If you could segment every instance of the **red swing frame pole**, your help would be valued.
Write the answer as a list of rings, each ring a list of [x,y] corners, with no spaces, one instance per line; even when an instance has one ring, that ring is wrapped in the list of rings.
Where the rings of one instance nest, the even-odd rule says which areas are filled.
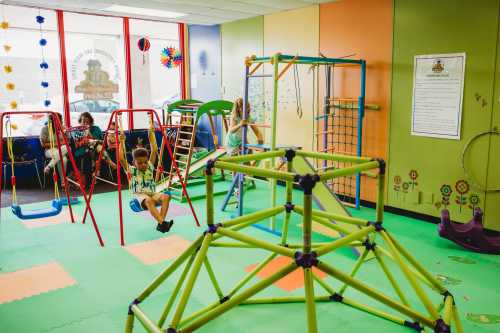
[[[0,151],[3,151],[3,136],[4,118],[7,116],[23,114],[26,115],[38,115],[43,114],[51,117],[54,125],[55,125],[55,133],[58,152],[61,159],[61,163],[63,163],[62,144],[59,135],[61,134],[68,151],[68,156],[77,176],[78,183],[85,200],[86,208],[91,216],[92,222],[100,245],[104,247],[104,244],[92,210],[90,206],[90,201],[80,181],[80,175],[75,162],[73,155],[57,113],[50,111],[11,111],[0,113],[0,122],[1,126],[0,131]],[[61,169],[63,174],[62,176],[65,186],[65,191],[68,202],[68,208],[70,212],[72,223],[75,223],[70,197],[67,177],[64,165]],[[0,168],[0,179],[3,179],[3,168]],[[3,161],[3,154],[0,154],[0,166]],[[2,188],[0,185],[0,204],[1,202],[1,196]]]
[[[117,176],[117,182],[119,201],[120,242],[122,246],[125,244],[124,236],[123,213],[123,207],[121,191],[122,191],[121,180],[121,163],[119,157],[121,147],[118,134],[119,129],[118,122],[118,117],[125,113],[128,115],[135,113],[147,113],[159,124],[159,128],[155,126],[155,132],[161,130],[162,140],[166,140],[164,146],[166,146],[178,178],[181,184],[183,193],[186,197],[197,226],[201,226],[187,191],[185,182],[179,170],[167,137],[165,133],[165,129],[170,128],[176,128],[179,126],[163,126],[157,113],[154,109],[119,109],[112,112],[105,134],[102,147],[95,167],[100,167],[107,144],[107,138],[110,131],[110,127],[114,119],[115,127],[114,132],[116,148],[116,162],[117,166],[116,170]],[[89,192],[89,202],[92,198],[95,187],[96,179],[94,176]],[[82,224],[85,220],[87,215],[87,209],[86,209],[83,217]]]

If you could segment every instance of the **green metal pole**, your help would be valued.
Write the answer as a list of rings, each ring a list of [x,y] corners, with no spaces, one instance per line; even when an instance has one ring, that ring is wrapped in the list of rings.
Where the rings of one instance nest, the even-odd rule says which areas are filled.
[[[194,260],[196,253],[193,253],[190,258],[188,262],[186,264],[183,271],[180,276],[172,293],[166,305],[158,322],[158,326],[161,328],[164,324],[173,305],[181,288],[190,269]]]
[[[342,303],[346,304],[352,307],[356,308],[360,310],[374,315],[380,318],[388,320],[401,325],[404,325],[405,321],[404,319],[398,317],[393,315],[377,309],[364,304],[362,304],[353,300],[345,298],[343,298]]]
[[[269,277],[256,283],[256,284],[230,299],[216,308],[210,311],[187,326],[182,329],[182,333],[189,333],[199,328],[208,322],[226,312],[246,300],[290,273],[296,269],[297,265],[293,262],[278,271]]]
[[[236,240],[260,247],[260,248],[283,255],[289,257],[294,258],[295,251],[284,247],[273,244],[263,241],[257,239],[225,228],[218,228],[217,232],[222,235],[232,238]]]
[[[171,323],[170,324],[170,328],[176,329],[180,321],[183,314],[189,298],[191,294],[193,287],[200,270],[201,266],[204,261],[210,243],[212,239],[213,234],[207,233],[204,239],[201,247],[194,261],[192,270],[178,304]]]
[[[143,326],[149,333],[163,333],[161,329],[153,322],[149,319],[146,315],[137,305],[132,305],[131,309],[139,321]]]
[[[384,166],[380,169],[383,169],[379,173],[377,177],[377,189],[376,214],[376,221],[379,222],[383,221],[383,217],[385,200],[385,163]],[[384,163],[386,162],[381,162]]]
[[[133,332],[134,318],[135,318],[133,312],[131,313],[133,314],[128,314],[127,317],[124,333],[131,333]]]
[[[205,267],[210,279],[219,298],[220,299],[222,299],[224,296],[219,284],[217,281],[216,277],[212,268],[208,260],[208,256],[206,256],[204,262]]]
[[[313,209],[312,211],[312,215],[316,217],[320,217],[325,218],[329,220],[332,220],[342,222],[359,226],[366,226],[368,225],[368,221],[363,219],[355,218],[353,217],[330,213]],[[298,213],[303,214],[303,210],[304,208],[300,206],[295,206],[294,211]]]
[[[279,68],[280,56],[282,56],[278,53],[273,56],[272,60],[273,68],[273,111],[271,119],[271,125],[272,129],[271,142],[270,147],[272,151],[276,150],[277,138],[277,126],[278,104],[278,97]],[[275,178],[270,180],[271,192],[271,207],[276,206],[277,192],[276,186],[276,182]],[[276,220],[274,216],[271,220],[271,229],[275,231],[276,224]],[[276,165],[276,162],[274,156],[271,160],[271,166],[273,169]]]
[[[249,166],[220,161],[215,162],[217,168],[246,174],[246,175],[263,177],[272,179],[276,179],[284,181],[289,180],[293,180],[295,176],[293,173],[259,168],[260,167]],[[274,207],[275,205],[271,206]]]
[[[424,305],[428,312],[434,320],[438,320],[439,316],[436,310],[432,303],[419,284],[418,284],[413,275],[408,269],[397,250],[387,233],[383,230],[379,232],[379,233],[384,240],[395,259],[398,264],[417,295]]]
[[[180,322],[178,326],[180,329],[180,331],[182,331],[182,327],[186,326],[186,325],[202,315],[211,310],[221,305],[220,301],[217,301],[201,309],[196,311],[187,317],[186,317]]]
[[[203,234],[197,238],[174,262],[155,278],[151,284],[137,297],[137,300],[141,302],[149,296],[158,286],[162,284],[164,280],[170,276],[186,259],[195,252],[202,242],[204,238]]]
[[[248,155],[242,155],[227,157],[222,157],[218,159],[218,161],[234,163],[242,163],[256,161],[264,160],[265,159],[279,157],[284,156],[285,152],[282,150],[273,150],[271,151],[259,153],[255,153]]]
[[[286,210],[283,206],[278,206],[280,207],[275,207],[269,208],[256,212],[238,217],[235,218],[229,221],[222,222],[223,227],[227,228],[232,227],[241,223],[250,221],[257,222],[261,220],[278,214]]]
[[[212,242],[210,245],[210,247],[215,247],[234,248],[257,248],[257,247],[252,245],[246,244],[239,242]]]
[[[335,290],[332,288],[325,282],[314,273],[314,270],[312,276],[315,281],[326,291],[331,295],[335,294]]]
[[[296,153],[298,156],[307,157],[315,159],[335,161],[342,162],[360,164],[358,163],[363,163],[373,161],[373,159],[368,157],[359,157],[347,155],[337,154],[331,154],[299,150]]]
[[[325,172],[320,175],[320,180],[323,181],[336,178],[355,174],[359,172],[373,169],[379,166],[379,161],[372,161],[370,162],[366,162],[356,165],[352,166]]]
[[[229,293],[228,296],[232,297],[238,291],[247,283],[261,271],[268,263],[274,259],[277,255],[276,253],[271,253],[268,257],[257,266],[239,282],[237,284]]]
[[[369,252],[369,251],[365,249],[362,254],[357,260],[354,266],[349,275],[352,277],[354,277],[357,273],[364,261]],[[347,284],[344,284],[339,291],[339,294],[343,295],[348,286]]]
[[[464,332],[463,327],[461,323],[457,308],[455,307],[457,306],[453,305],[453,321],[455,325],[456,331],[456,333],[462,333]]]
[[[428,326],[429,327],[433,327],[434,323],[434,320],[429,318],[398,302],[392,299],[378,291],[372,288],[360,281],[355,279],[340,271],[321,261],[318,264],[318,268],[324,272],[341,281],[345,283],[370,297],[375,299],[384,304]]]
[[[206,178],[206,205],[207,225],[213,225],[214,221],[214,193],[213,176],[214,168],[210,168],[212,169],[207,169],[206,175],[205,180]]]
[[[448,290],[431,274],[403,247],[400,244],[396,239],[389,234],[387,234],[391,241],[394,245],[397,250],[410,262],[417,271],[421,274],[441,293],[444,293]]]
[[[388,268],[377,246],[373,251],[376,259],[387,277],[393,288],[404,305],[409,306],[409,304],[407,300],[399,286],[396,280]]]
[[[312,239],[311,241],[312,233],[312,213],[311,215],[312,209],[312,194],[308,193],[304,193],[303,198],[304,211],[303,212],[303,250],[304,254],[309,254],[311,251],[311,247]],[[322,248],[321,246],[318,250]]]
[[[318,333],[317,325],[316,310],[315,306],[314,287],[311,268],[303,268],[304,274],[305,290],[306,304],[306,308],[308,328],[308,333]]]
[[[369,233],[374,232],[375,228],[372,226],[368,226],[350,234],[343,237],[332,242],[322,246],[316,249],[316,253],[320,256],[324,255],[331,252],[336,249],[349,244],[354,241],[361,239],[368,235]]]
[[[445,323],[445,324],[450,326],[451,324],[453,308],[453,299],[451,296],[447,296],[445,299],[444,306],[444,311],[443,320]]]
[[[282,233],[281,244],[283,245],[287,244],[288,233],[288,229],[291,215],[291,212],[285,211],[284,223],[283,224],[282,229]],[[293,182],[291,181],[286,181],[286,203],[292,203],[293,197]],[[287,172],[291,173],[293,170],[293,160],[291,161],[287,161]]]

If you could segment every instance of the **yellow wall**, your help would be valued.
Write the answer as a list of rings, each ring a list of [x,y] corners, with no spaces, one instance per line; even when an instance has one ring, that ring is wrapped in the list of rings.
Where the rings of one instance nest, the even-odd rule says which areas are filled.
[[[315,5],[295,10],[264,16],[264,55],[269,56],[278,52],[284,54],[308,56],[317,56],[319,48],[319,7]],[[312,134],[313,118],[312,104],[313,100],[312,74],[308,74],[308,66],[300,65],[299,70],[303,116],[300,120],[297,115],[297,110],[293,75],[293,71],[289,70],[279,82],[279,106],[277,126],[277,143],[300,146],[306,149],[311,149],[313,138]],[[268,110],[273,109],[270,103],[272,95],[272,79],[265,79],[266,105]],[[272,73],[269,65],[264,71],[268,73]]]

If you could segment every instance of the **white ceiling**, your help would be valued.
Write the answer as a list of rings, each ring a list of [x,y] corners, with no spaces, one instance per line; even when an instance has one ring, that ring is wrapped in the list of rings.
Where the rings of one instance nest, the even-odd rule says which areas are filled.
[[[315,4],[330,2],[333,0],[240,0],[236,1],[228,0],[11,0],[0,1],[7,4],[25,5],[45,8],[58,9],[88,13],[105,13],[109,16],[109,12],[101,11],[112,4],[136,7],[164,10],[189,14],[175,20],[177,22],[208,25],[217,24],[273,13],[309,6]],[[120,15],[133,17],[153,19],[163,21],[169,21],[164,18],[133,15],[129,15],[125,12]]]

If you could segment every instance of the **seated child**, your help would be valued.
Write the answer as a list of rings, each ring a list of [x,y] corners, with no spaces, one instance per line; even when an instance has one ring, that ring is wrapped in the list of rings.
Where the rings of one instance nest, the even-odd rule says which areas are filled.
[[[50,162],[46,166],[44,171],[47,175],[57,164],[59,168],[58,173],[62,180],[62,172],[61,168],[64,167],[65,169],[67,162],[67,155],[68,151],[60,132],[59,134],[59,138],[61,145],[62,161],[62,165],[60,165],[61,158],[59,155],[59,151],[57,147],[57,142],[53,142],[54,148],[51,147],[48,122],[41,130],[40,135],[40,141],[45,154],[45,158],[50,158]],[[56,140],[54,130],[55,126],[52,119],[49,120],[52,121],[52,135],[53,140]],[[61,125],[63,124],[62,115],[59,113],[57,113],[58,118]]]
[[[138,148],[134,150],[132,154],[133,158],[133,166],[129,165],[122,149],[120,149],[120,160],[130,175],[131,190],[136,198],[144,209],[149,211],[158,224],[156,230],[164,233],[169,231],[174,223],[173,220],[165,221],[167,214],[171,197],[169,194],[161,193],[156,193],[155,173],[155,169],[154,165],[158,148],[155,144],[151,144],[151,154],[144,148]],[[160,212],[155,206],[161,204]],[[120,135],[120,141],[124,141],[124,137]],[[150,137],[155,134],[150,132]],[[155,141],[149,141],[154,143]]]

